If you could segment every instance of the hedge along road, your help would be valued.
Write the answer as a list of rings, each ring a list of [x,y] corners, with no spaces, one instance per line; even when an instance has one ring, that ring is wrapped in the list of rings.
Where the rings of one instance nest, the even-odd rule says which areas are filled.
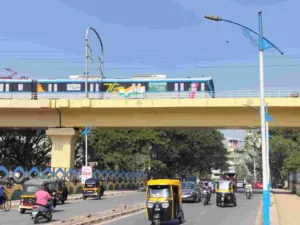
[[[119,205],[130,205],[138,203],[142,203],[145,202],[145,192],[138,192],[130,195],[114,197],[113,196],[109,197],[104,197],[100,200],[96,200],[92,199],[72,201],[68,201],[63,205],[57,205],[54,211],[53,216],[53,221],[64,220],[68,219],[71,217],[78,216],[82,214],[99,212],[102,211],[116,208]],[[31,217],[31,210],[22,215],[16,209],[11,211],[7,212],[0,211],[0,224],[7,225],[29,225],[33,224]]]

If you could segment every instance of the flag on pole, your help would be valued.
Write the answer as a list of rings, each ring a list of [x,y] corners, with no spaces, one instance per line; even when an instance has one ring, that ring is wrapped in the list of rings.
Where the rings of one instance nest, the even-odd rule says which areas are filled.
[[[243,31],[244,36],[248,38],[251,42],[252,45],[258,47],[259,47],[259,42],[257,38],[252,36],[251,34],[253,34],[257,36],[259,35],[251,31],[250,30],[243,27],[242,29]],[[267,40],[268,39],[263,38],[263,50],[265,50],[271,48],[275,48],[275,47],[272,43]]]
[[[90,131],[92,128],[93,127],[86,127],[82,133],[82,135],[87,135]]]

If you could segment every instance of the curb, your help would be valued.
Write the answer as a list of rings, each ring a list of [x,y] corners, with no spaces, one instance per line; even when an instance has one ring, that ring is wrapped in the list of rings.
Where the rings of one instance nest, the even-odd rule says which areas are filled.
[[[274,195],[273,191],[272,193],[271,191],[271,200],[272,204],[270,208],[270,224],[273,225],[280,225],[278,213],[276,205],[276,201]]]
[[[129,195],[134,194],[139,192],[135,191],[131,191],[129,192],[120,192],[112,193],[108,194],[109,192],[102,197],[105,197],[118,196],[125,195]],[[15,209],[19,207],[20,201],[21,200],[14,200],[14,203],[12,200],[11,209]],[[67,201],[67,202],[69,201],[82,200],[82,196],[74,197],[71,195],[70,195]]]
[[[132,209],[126,209],[119,212],[112,212],[113,210],[102,211],[104,212],[102,213],[111,213],[110,215],[94,215],[94,219],[92,214],[90,214],[86,215],[86,218],[79,219],[82,221],[75,222],[76,218],[71,218],[66,221],[62,221],[51,223],[48,224],[53,225],[61,224],[68,225],[87,225],[98,224],[103,222],[112,220],[127,215],[136,213],[142,211],[146,209],[146,207],[144,203],[140,203],[135,205],[129,206],[130,207],[134,208]]]
[[[271,199],[270,214],[270,225],[280,225],[276,203],[275,199],[274,194],[272,191],[270,194]],[[259,206],[259,208],[255,222],[255,225],[263,225],[263,214],[262,210],[263,204],[261,199]]]
[[[262,199],[259,204],[259,208],[257,214],[255,222],[255,225],[262,225],[263,224],[262,211]]]

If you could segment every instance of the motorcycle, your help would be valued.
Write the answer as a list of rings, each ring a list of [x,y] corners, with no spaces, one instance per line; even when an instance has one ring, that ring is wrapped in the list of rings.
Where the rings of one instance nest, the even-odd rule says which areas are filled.
[[[47,202],[52,204],[51,206],[46,208],[46,207],[39,205],[36,203],[33,204],[32,213],[32,219],[34,224],[37,224],[39,221],[40,217],[44,218],[45,219],[49,222],[52,220],[52,214],[54,209],[53,204],[53,202],[49,200],[49,201]]]
[[[202,197],[204,201],[203,202],[204,205],[208,205],[210,200],[210,195],[209,197],[210,193],[206,190],[203,190],[202,193]]]
[[[249,199],[250,199],[252,195],[251,190],[248,186],[246,189],[246,198]]]

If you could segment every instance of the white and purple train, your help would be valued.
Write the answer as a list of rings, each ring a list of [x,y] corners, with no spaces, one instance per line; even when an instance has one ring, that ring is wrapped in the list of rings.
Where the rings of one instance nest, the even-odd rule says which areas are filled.
[[[152,75],[150,76],[134,76],[131,78],[121,78],[111,79],[96,77],[89,77],[88,82],[88,94],[89,98],[103,99],[138,98],[206,98],[204,97],[213,98],[215,93],[213,79],[210,77],[188,78],[168,78],[164,75]],[[0,79],[0,99],[77,99],[85,98],[85,78],[81,75],[73,75],[66,79],[41,79],[37,80],[25,79]]]

